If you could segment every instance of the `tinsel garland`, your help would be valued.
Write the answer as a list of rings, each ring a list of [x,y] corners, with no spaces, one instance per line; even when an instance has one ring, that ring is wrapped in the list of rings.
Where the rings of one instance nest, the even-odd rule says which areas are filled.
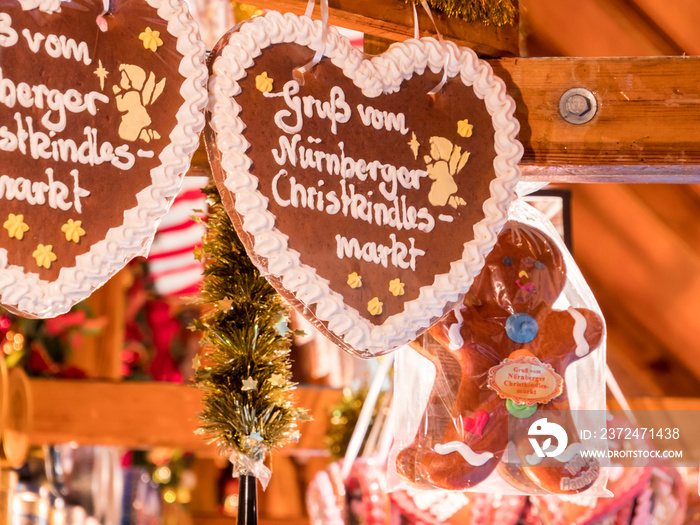
[[[518,9],[517,4],[512,0],[427,0],[427,2],[432,9],[443,12],[448,16],[460,18],[470,22],[478,22],[500,26],[513,23],[518,18]],[[421,6],[422,0],[403,0],[406,2]]]
[[[345,455],[365,399],[367,395],[367,386],[356,390],[345,389],[341,400],[339,404],[329,409],[330,420],[326,433],[326,447],[334,459],[340,459]],[[365,435],[365,440],[359,452],[362,453],[371,429],[382,405],[383,394],[381,392],[375,406],[371,420]]]
[[[289,354],[293,332],[288,328],[286,307],[278,294],[249,259],[214,186],[210,184],[204,191],[208,195],[209,211],[202,247],[194,254],[205,262],[203,282],[199,301],[207,311],[193,326],[203,332],[201,357],[195,358],[195,384],[203,393],[203,408],[199,415],[199,432],[211,443],[217,444],[222,454],[239,457],[240,453],[253,462],[261,462],[269,449],[278,448],[298,439],[297,421],[309,419],[305,411],[293,405]]]

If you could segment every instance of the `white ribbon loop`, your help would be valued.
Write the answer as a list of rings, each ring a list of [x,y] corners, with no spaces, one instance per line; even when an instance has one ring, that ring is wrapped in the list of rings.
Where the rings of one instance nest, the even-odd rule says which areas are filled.
[[[242,475],[252,475],[261,483],[263,490],[265,490],[269,482],[271,475],[271,470],[264,464],[263,460],[255,460],[237,450],[229,454],[229,460],[233,466],[232,477],[238,477]]]
[[[110,6],[110,0],[103,0],[103,11],[96,18],[96,23],[98,27],[102,32],[106,32],[108,30],[108,26],[105,17],[109,12]]]
[[[304,85],[304,74],[306,73],[314,67],[320,62],[324,55],[328,32],[329,11],[328,0],[320,0],[321,20],[322,25],[321,40],[320,45],[311,61],[304,65],[294,69],[293,74],[294,79],[301,85]],[[311,17],[315,4],[315,0],[309,0],[304,16]]]
[[[421,0],[421,4],[431,21],[435,30],[439,43],[444,50],[445,60],[443,67],[443,76],[439,84],[435,86],[432,90],[428,92],[428,95],[433,96],[437,94],[444,86],[447,80],[447,70],[450,60],[450,56],[448,48],[437,26],[430,8],[426,0]],[[419,37],[419,27],[418,16],[415,4],[413,4],[414,18],[414,35],[417,40]]]
[[[417,10],[416,5],[415,3],[412,3],[413,12],[414,16],[414,39],[419,39],[420,35],[419,34],[419,22]]]

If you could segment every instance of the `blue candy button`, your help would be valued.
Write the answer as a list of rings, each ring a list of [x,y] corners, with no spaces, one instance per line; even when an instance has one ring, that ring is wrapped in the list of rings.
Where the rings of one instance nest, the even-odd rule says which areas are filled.
[[[508,317],[505,328],[507,336],[514,342],[522,344],[531,342],[536,336],[538,332],[538,325],[536,320],[530,315],[526,313],[515,313]]]

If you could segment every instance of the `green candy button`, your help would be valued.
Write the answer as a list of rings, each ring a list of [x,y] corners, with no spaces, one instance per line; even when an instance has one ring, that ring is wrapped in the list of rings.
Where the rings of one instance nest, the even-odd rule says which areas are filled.
[[[509,399],[506,402],[506,407],[508,411],[512,416],[523,419],[529,417],[535,413],[537,409],[537,403],[530,405],[521,405],[516,403]]]

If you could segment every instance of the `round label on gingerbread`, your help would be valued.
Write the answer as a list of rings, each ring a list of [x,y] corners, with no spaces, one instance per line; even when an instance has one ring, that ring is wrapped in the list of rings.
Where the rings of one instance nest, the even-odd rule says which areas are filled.
[[[272,12],[245,23],[224,38],[212,53],[210,120],[212,132],[206,140],[215,179],[225,205],[251,257],[282,295],[338,344],[363,356],[383,354],[414,339],[465,294],[504,222],[518,176],[522,147],[515,137],[519,127],[513,116],[515,107],[500,79],[471,50],[428,38],[392,45],[387,52],[370,60],[331,27],[324,43],[322,26],[308,18]],[[325,57],[300,77],[295,70],[309,63],[318,52]],[[435,94],[429,94],[441,81],[443,68],[447,69],[447,81]]]
[[[204,124],[203,108],[206,101],[205,50],[194,21],[189,17],[184,0],[111,0],[107,13],[103,0],[6,0],[0,14],[0,227],[0,303],[14,312],[31,317],[50,317],[61,314],[101,285],[136,255],[146,255],[157,225],[177,193]]]
[[[541,362],[535,356],[521,356],[513,360],[506,358],[499,364],[490,369],[488,375],[488,386],[494,390],[502,399],[510,400],[520,405],[546,404],[561,394],[563,390],[564,381],[562,377],[556,373],[552,366]]]

